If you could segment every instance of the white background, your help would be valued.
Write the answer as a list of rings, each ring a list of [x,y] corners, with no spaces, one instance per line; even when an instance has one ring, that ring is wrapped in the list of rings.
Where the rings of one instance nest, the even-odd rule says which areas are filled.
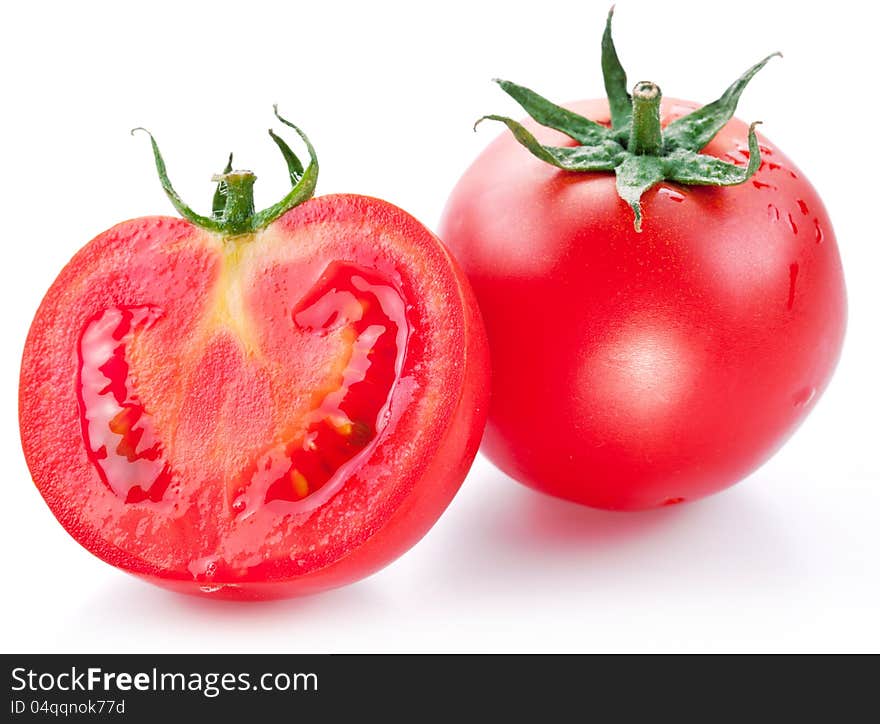
[[[319,193],[352,191],[388,198],[434,227],[453,182],[497,131],[487,126],[472,134],[473,119],[486,112],[519,113],[490,78],[506,76],[561,101],[601,94],[598,46],[608,2],[369,2],[151,2],[10,3],[0,21],[3,114],[0,189],[4,262],[0,444],[3,448],[1,645],[4,651],[319,652],[358,651],[879,651],[880,636],[880,466],[878,462],[880,247],[877,212],[877,10],[869,3],[618,2],[615,26],[618,49],[631,81],[651,78],[671,95],[709,102],[744,69],[772,50],[785,51],[756,77],[740,104],[740,118],[765,121],[762,130],[792,157],[823,195],[836,228],[849,288],[850,319],[843,359],[831,386],[804,426],[772,461],[735,488],[702,502],[650,513],[612,515],[553,500],[517,486],[480,459],[447,513],[419,545],[384,571],[347,588],[295,601],[234,605],[165,593],[111,568],[79,548],[57,524],[32,484],[21,453],[17,428],[17,376],[22,346],[33,313],[54,276],[81,245],[116,221],[147,214],[173,213],[155,177],[146,137],[129,137],[128,128],[144,124],[158,136],[179,192],[204,212],[228,151],[259,174],[258,203],[268,204],[285,193],[285,169],[267,135],[273,103],[311,135],[322,163]]]

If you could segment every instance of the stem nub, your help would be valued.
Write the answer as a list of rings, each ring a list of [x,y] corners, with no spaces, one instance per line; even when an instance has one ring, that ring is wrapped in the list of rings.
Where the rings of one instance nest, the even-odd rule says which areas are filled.
[[[663,145],[660,118],[660,104],[662,95],[659,86],[649,81],[643,81],[636,84],[632,93],[632,124],[628,147],[629,152],[638,155],[660,155]]]
[[[244,233],[251,230],[251,223],[255,213],[254,194],[254,185],[257,177],[253,172],[245,170],[236,170],[216,175],[211,178],[213,182],[225,184],[225,205],[221,217],[229,234]]]

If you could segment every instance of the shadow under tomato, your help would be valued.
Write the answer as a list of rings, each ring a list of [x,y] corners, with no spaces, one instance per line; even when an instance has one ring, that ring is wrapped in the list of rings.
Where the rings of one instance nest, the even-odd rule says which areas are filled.
[[[60,623],[54,651],[67,650],[67,640],[80,641],[84,631],[93,632],[97,648],[108,651],[127,651],[126,639],[137,641],[137,650],[169,653],[249,649],[248,641],[265,647],[265,641],[273,641],[273,649],[297,653],[297,628],[335,620],[365,620],[387,607],[378,589],[367,580],[342,588],[299,598],[263,601],[230,601],[182,594],[160,588],[130,576],[115,575],[77,610],[68,610],[65,623]],[[155,631],[155,642],[152,647],[143,645],[142,630]]]
[[[763,504],[753,493],[762,483],[754,477],[739,487],[700,501],[648,511],[625,513],[596,510],[540,494],[517,484],[484,462],[484,467],[464,499],[451,511],[455,519],[445,524],[458,532],[428,546],[425,554],[435,557],[431,577],[457,589],[471,588],[492,595],[546,589],[597,591],[604,589],[638,593],[648,584],[666,589],[725,591],[744,588],[757,590],[790,585],[792,580],[809,574],[807,562],[800,561],[786,538],[783,511]]]
[[[496,523],[495,531],[510,543],[527,535],[540,548],[575,546],[603,547],[624,544],[631,539],[650,535],[658,529],[674,524],[688,513],[685,507],[673,507],[630,513],[594,509],[542,494],[528,489],[523,489],[528,496],[517,494],[517,500]]]

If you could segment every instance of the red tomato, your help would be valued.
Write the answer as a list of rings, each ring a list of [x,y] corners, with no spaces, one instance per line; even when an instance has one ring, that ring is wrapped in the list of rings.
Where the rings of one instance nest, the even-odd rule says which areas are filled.
[[[766,138],[760,138],[762,165],[753,177],[741,185],[718,188],[661,183],[642,195],[643,230],[635,232],[632,211],[616,192],[614,174],[563,172],[531,155],[505,132],[475,161],[451,193],[439,232],[458,258],[474,286],[488,331],[493,368],[493,395],[483,450],[505,473],[539,490],[595,507],[630,510],[673,504],[703,496],[735,483],[770,457],[805,417],[827,385],[840,352],[845,326],[845,289],[835,237],[822,201],[799,169]],[[748,162],[747,125],[734,118],[701,152],[743,166]],[[576,102],[569,108],[607,126],[610,120],[607,101]],[[528,121],[524,124],[545,145],[572,146],[571,138]],[[665,98],[660,112],[663,126],[698,105]]]
[[[268,598],[310,593],[356,580],[382,567],[414,544],[433,524],[459,488],[478,446],[485,418],[488,365],[483,325],[466,279],[438,240],[411,216],[382,200],[337,194],[309,200],[254,234],[229,239],[179,219],[152,216],[119,224],[88,243],[61,272],[38,310],[26,344],[21,371],[20,416],[24,452],[37,486],[58,519],[76,540],[103,560],[160,585],[181,591],[233,598]]]

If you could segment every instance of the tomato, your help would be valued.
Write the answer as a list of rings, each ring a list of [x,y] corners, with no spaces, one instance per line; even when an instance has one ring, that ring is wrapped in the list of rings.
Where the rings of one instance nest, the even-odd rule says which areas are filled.
[[[738,185],[718,187],[660,181],[641,195],[641,231],[635,229],[632,206],[621,198],[611,173],[561,170],[532,155],[509,133],[497,138],[472,164],[449,196],[439,233],[457,256],[474,286],[487,328],[492,359],[493,393],[483,451],[502,471],[537,490],[594,507],[629,510],[676,504],[713,493],[743,478],[774,453],[811,410],[828,383],[841,350],[846,315],[845,288],[836,241],[825,207],[810,182],[788,157],[764,136],[753,138],[761,162],[749,151],[750,128],[737,119],[721,120],[717,134],[702,150],[700,164],[717,164],[716,158],[744,167],[752,160],[754,174]],[[606,99],[573,103],[564,107],[611,130],[613,113]],[[578,148],[573,138],[529,120],[523,125],[544,147]],[[662,129],[698,108],[694,103],[664,97],[659,109]],[[507,122],[534,153],[545,154],[508,118]],[[538,104],[524,89],[508,84],[510,94]]]
[[[259,228],[253,225],[252,175],[228,170],[220,180],[220,203],[226,198],[225,230],[173,200],[199,223],[168,217],[146,217],[118,224],[89,242],[60,273],[37,311],[24,350],[19,391],[22,444],[34,481],[58,520],[81,545],[112,565],[173,590],[231,598],[270,598],[310,593],[356,580],[380,568],[408,549],[432,526],[460,486],[478,447],[486,412],[488,361],[482,321],[466,279],[438,239],[406,212],[382,200],[352,194],[308,199]],[[307,184],[312,166],[304,172],[285,144],[280,144],[291,167],[291,180]]]

